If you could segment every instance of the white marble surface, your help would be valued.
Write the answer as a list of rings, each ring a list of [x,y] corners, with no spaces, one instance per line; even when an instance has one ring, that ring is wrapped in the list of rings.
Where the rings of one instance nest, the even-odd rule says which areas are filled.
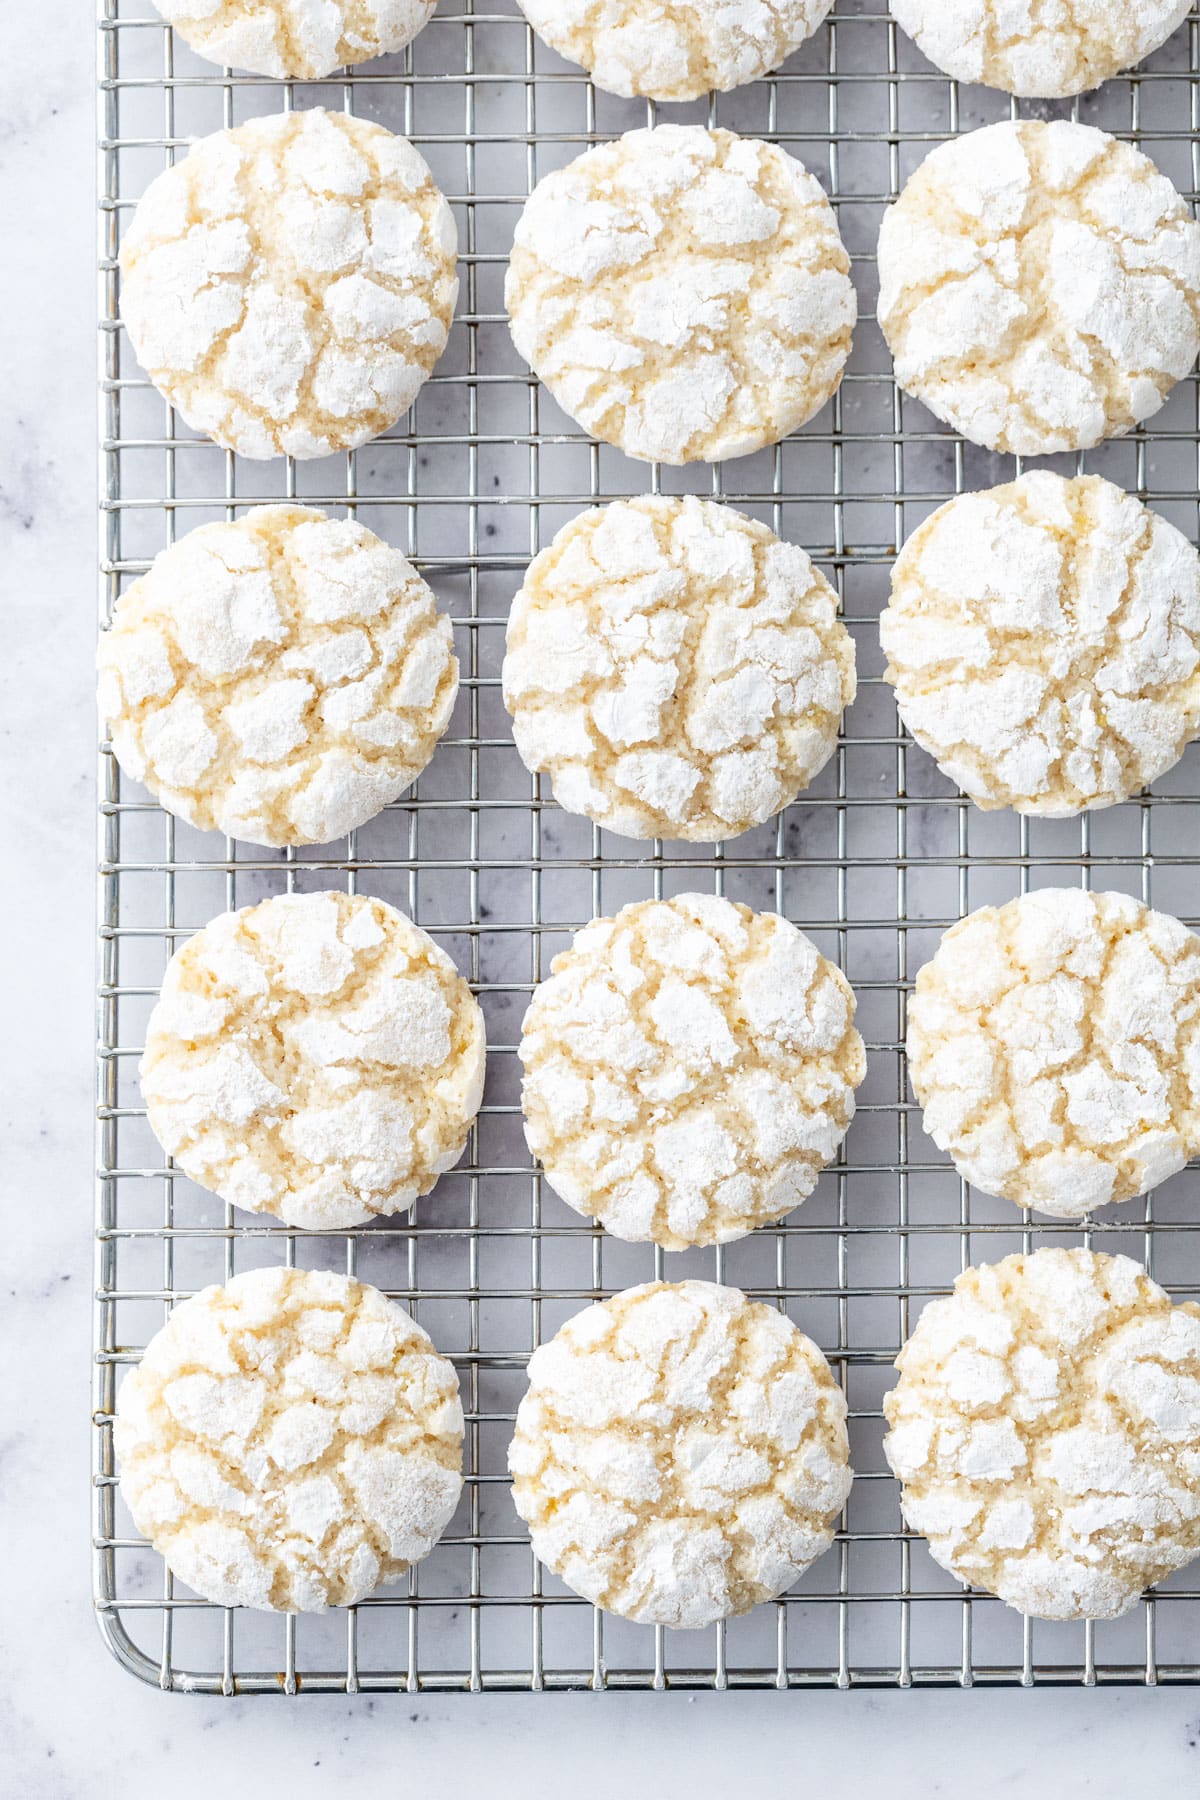
[[[18,9],[0,73],[0,180],[8,233],[0,291],[8,327],[5,405],[0,411],[0,559],[6,596],[7,652],[0,661],[4,839],[22,859],[2,888],[7,950],[2,1089],[7,1250],[0,1328],[8,1378],[0,1421],[4,1605],[0,1620],[0,1792],[28,1799],[285,1791],[297,1799],[329,1792],[337,1778],[366,1776],[368,1792],[525,1794],[568,1784],[573,1794],[750,1792],[763,1781],[865,1795],[1126,1795],[1153,1789],[1200,1794],[1200,1691],[491,1697],[486,1698],[230,1701],[168,1697],[138,1686],[105,1657],[90,1617],[88,1548],[88,1371],[91,1179],[90,1086],[93,890],[91,655],[94,629],[93,42],[89,8],[71,0]]]

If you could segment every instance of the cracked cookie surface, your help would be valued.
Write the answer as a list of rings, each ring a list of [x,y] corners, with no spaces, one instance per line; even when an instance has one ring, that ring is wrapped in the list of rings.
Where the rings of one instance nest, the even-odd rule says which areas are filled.
[[[890,0],[893,17],[929,60],[959,81],[980,83],[1021,97],[1052,98],[1079,94],[1140,63],[1175,31],[1189,11],[1188,0],[1125,0],[1116,7],[1107,0],[994,0]]]
[[[880,619],[880,639],[903,723],[944,772],[982,808],[1012,807],[1021,813],[1065,817],[1130,798],[1172,766],[1200,730],[1200,557],[1182,533],[1114,485],[1096,476],[1072,479],[1037,470],[1006,486],[960,496],[940,508],[908,538],[894,566],[890,604]]]
[[[269,847],[330,842],[363,824],[408,787],[426,766],[450,718],[459,684],[450,621],[438,613],[432,592],[402,555],[359,524],[292,505],[257,508],[238,521],[201,526],[158,555],[151,569],[123,594],[98,649],[100,707],[122,770],[147,786],[168,810],[200,828]]]
[[[583,928],[534,992],[518,1049],[524,1070],[522,1097],[527,1141],[556,1194],[624,1240],[656,1242],[669,1249],[730,1241],[791,1211],[813,1190],[820,1172],[835,1156],[854,1113],[854,1093],[865,1072],[864,1046],[853,1024],[855,997],[843,974],[789,921],[711,895],[687,894],[665,901],[640,901]]]
[[[411,41],[433,13],[437,0],[155,0],[156,8],[192,49],[215,63],[279,78],[317,79],[339,68],[399,50]]]
[[[334,892],[282,895],[213,920],[172,956],[150,1022],[139,1072],[151,1129],[188,1176],[233,1204],[306,1229],[337,1229],[405,1209],[459,1159],[481,1100],[486,1056],[481,1009],[449,958],[424,931],[380,900]]]
[[[316,109],[257,118],[200,140],[184,159],[158,176],[143,195],[121,243],[121,315],[135,354],[157,388],[193,428],[247,457],[261,459],[282,453],[306,459],[357,446],[390,427],[407,411],[446,343],[457,294],[455,224],[449,207],[414,146],[381,126],[341,113]]]
[[[779,148],[722,130],[663,125],[596,146],[537,183],[518,221],[504,292],[514,344],[567,413],[595,436],[636,458],[678,464],[744,455],[781,439],[813,416],[837,389],[850,348],[857,304],[834,214],[817,181]]]
[[[725,92],[753,81],[778,66],[817,29],[829,11],[833,0],[518,0],[523,12],[544,42],[561,55],[585,68],[596,86],[616,95],[681,103],[714,90]]]
[[[371,1286],[331,1272],[275,1268],[248,1271],[179,1304],[119,1389],[113,1435],[122,1495],[136,1523],[177,1578],[214,1604],[306,1613],[351,1604],[379,1585],[394,1582],[432,1549],[453,1516],[461,1488],[463,1417],[456,1371],[405,1311]]]
[[[1200,342],[1200,228],[1171,182],[1142,153],[1096,129],[1067,121],[1007,121],[952,139],[930,152],[884,216],[879,237],[879,319],[901,386],[971,441],[1007,453],[1038,455],[1087,447],[1128,430],[1158,411],[1171,388],[1192,369]]]
[[[807,787],[836,747],[842,711],[855,697],[854,644],[837,617],[837,596],[803,551],[731,508],[698,499],[646,496],[587,511],[569,522],[530,566],[509,615],[502,687],[518,750],[528,769],[550,775],[558,804],[624,836],[710,842],[737,835],[775,815]]]
[[[1078,1249],[1048,1248],[964,1271],[950,1296],[928,1303],[896,1361],[899,1383],[884,1401],[886,1458],[903,1485],[902,1506],[907,1525],[925,1536],[936,1562],[961,1579],[993,1593],[1025,1615],[1045,1619],[1114,1618],[1134,1607],[1142,1591],[1200,1553],[1200,1306],[1178,1305],[1131,1259]]]
[[[935,955],[919,972],[908,1013],[907,1053],[913,1090],[924,1111],[924,1128],[966,1179],[988,1193],[1061,1218],[1075,1219],[1108,1202],[1127,1200],[1168,1179],[1200,1150],[1200,940],[1177,920],[1120,894],[1045,889],[972,913],[944,935]]]
[[[509,1459],[516,1510],[529,1527],[534,1553],[572,1589],[597,1606],[633,1621],[694,1629],[746,1611],[790,1587],[833,1541],[835,1519],[851,1489],[845,1401],[821,1352],[787,1317],[732,1288],[690,1280],[633,1287],[574,1316],[529,1359],[529,1390],[519,1406]]]

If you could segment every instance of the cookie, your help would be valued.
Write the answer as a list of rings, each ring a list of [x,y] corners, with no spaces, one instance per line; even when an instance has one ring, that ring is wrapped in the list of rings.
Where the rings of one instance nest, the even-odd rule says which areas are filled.
[[[879,322],[892,353],[898,384],[971,441],[1007,453],[1038,455],[1087,447],[1129,430],[1158,411],[1173,385],[1190,372],[1200,345],[1200,228],[1171,182],[1140,152],[1096,129],[1071,122],[1005,121],[941,144],[928,155],[883,217],[878,246]]]
[[[902,721],[919,743],[980,808],[1012,807],[1022,813],[1062,818],[1136,794],[1172,766],[1200,730],[1200,557],[1184,535],[1122,490],[1096,476],[1071,479],[1039,470],[986,492],[964,494],[938,509],[910,536],[894,566],[890,604],[880,619],[880,637]]]
[[[1046,1619],[1113,1619],[1134,1607],[1143,1589],[1193,1559],[1200,1543],[1200,1306],[1175,1304],[1135,1261],[1081,1249],[1048,1248],[963,1272],[951,1296],[928,1303],[896,1361],[899,1383],[884,1401],[886,1458],[903,1485],[902,1508],[908,1526],[926,1537],[935,1561],[965,1582],[987,1590],[1028,1616]]]
[[[189,47],[215,63],[278,78],[319,79],[336,69],[404,49],[433,14],[437,0],[154,0],[158,10]]]
[[[777,67],[819,28],[833,0],[694,0],[574,0],[518,0],[524,14],[543,41],[563,57],[584,67],[597,87],[616,95],[672,102],[690,101],[712,90],[725,92],[753,81]]]
[[[854,1112],[854,1092],[866,1072],[863,1041],[853,1026],[855,999],[847,981],[801,931],[780,917],[709,895],[687,894],[668,900],[638,902],[584,927],[531,999],[518,1052],[524,1068],[522,1096],[527,1143],[559,1197],[618,1237],[676,1248],[730,1241],[793,1210],[812,1191],[821,1170],[834,1158]]]
[[[855,695],[855,646],[837,616],[837,596],[803,550],[779,540],[765,526],[725,506],[697,499],[645,496],[590,510],[570,521],[532,562],[509,614],[502,686],[516,745],[528,769],[550,775],[558,804],[624,836],[710,842],[737,835],[777,814],[809,784],[836,748],[841,715]]]
[[[266,846],[326,843],[358,827],[401,794],[424,769],[451,716],[459,681],[450,621],[437,612],[433,594],[402,555],[353,520],[331,520],[319,511],[288,505],[257,508],[236,522],[204,525],[170,546],[122,597],[98,649],[100,707],[122,770],[148,788],[168,810],[199,828]]]
[[[1016,7],[1003,0],[891,0],[892,16],[929,60],[960,82],[977,82],[1020,97],[1051,98],[1077,95],[1140,63],[1175,31],[1189,10],[1188,0],[1129,0],[1116,7],[1107,0],[1022,0]]]
[[[353,1603],[380,1585],[394,1582],[431,1550],[452,1518],[461,1489],[463,1415],[455,1369],[408,1314],[373,1287],[327,1271],[264,1267],[203,1290],[176,1307],[119,1389],[113,1435],[122,1495],[138,1530],[148,1538],[176,1578],[214,1604],[311,1613]]]
[[[952,1158],[959,1173],[983,1191],[1060,1218],[1079,1219],[1096,1207],[1135,1196],[1168,1179],[1200,1150],[1200,940],[1177,920],[1121,895],[1063,888],[1031,892],[998,908],[983,907],[952,928],[918,975],[908,1014],[908,1069],[927,1132]]]
[[[519,1406],[509,1459],[516,1510],[529,1527],[534,1553],[572,1589],[597,1606],[636,1622],[694,1629],[746,1611],[790,1587],[833,1541],[835,1520],[851,1488],[845,1401],[820,1350],[785,1316],[732,1288],[690,1281],[636,1286],[574,1316],[529,1359],[529,1390]]]
[[[121,315],[134,352],[156,387],[189,425],[244,456],[312,458],[359,445],[391,426],[407,411],[446,343],[457,294],[455,224],[449,208],[414,146],[380,126],[342,113],[316,109],[257,118],[199,141],[184,159],[155,178],[141,199],[121,243]]]
[[[832,211],[817,181],[779,148],[722,130],[663,125],[598,145],[537,183],[518,221],[505,289],[513,341],[564,410],[594,436],[639,459],[679,464],[744,455],[783,438],[814,415],[837,389],[850,348],[857,307],[846,255]]]
[[[291,1226],[331,1231],[404,1210],[459,1159],[481,1100],[485,1057],[483,1013],[449,958],[421,929],[379,900],[333,892],[282,895],[214,919],[173,955],[148,1026],[140,1074],[150,1127],[186,1175],[240,1209],[273,1214]]]

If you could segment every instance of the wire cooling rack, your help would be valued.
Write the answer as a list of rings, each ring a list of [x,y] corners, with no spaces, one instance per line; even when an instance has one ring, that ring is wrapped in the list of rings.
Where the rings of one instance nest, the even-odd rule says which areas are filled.
[[[853,259],[862,315],[845,385],[819,418],[781,446],[729,464],[678,471],[635,464],[581,436],[516,358],[503,319],[502,282],[515,216],[533,181],[589,144],[656,117],[655,108],[608,98],[540,45],[513,6],[480,12],[449,0],[408,51],[334,83],[288,85],[223,74],[192,56],[141,0],[102,0],[100,16],[101,612],[182,531],[284,495],[350,511],[414,557],[453,616],[464,680],[452,728],[416,788],[344,843],[278,855],[195,832],[154,807],[101,746],[94,1520],[97,1611],[105,1639],[124,1667],[165,1688],[228,1693],[1195,1681],[1200,1597],[1194,1565],[1123,1621],[1093,1626],[1028,1623],[987,1596],[966,1594],[905,1531],[879,1443],[892,1359],[928,1295],[945,1290],[961,1267],[1037,1243],[1087,1241],[1142,1257],[1174,1292],[1200,1287],[1193,1171],[1083,1233],[1037,1224],[964,1186],[926,1140],[908,1094],[903,1052],[906,993],[943,929],[970,909],[1045,884],[1122,888],[1195,923],[1200,756],[1193,750],[1149,797],[1070,823],[974,810],[899,731],[875,631],[896,544],[949,495],[1013,476],[1015,463],[968,447],[897,391],[876,322],[873,253],[881,210],[932,143],[1009,113],[1009,101],[933,73],[881,10],[848,0],[780,74],[732,95],[661,113],[781,141],[823,180]],[[516,758],[498,684],[506,609],[529,556],[587,502],[651,489],[721,495],[807,547],[836,584],[859,653],[860,690],[835,759],[782,819],[716,850],[618,840],[560,812]],[[607,1238],[570,1213],[531,1169],[520,1130],[515,1044],[529,991],[577,926],[629,899],[710,888],[799,922],[854,983],[870,1068],[840,1161],[788,1222],[721,1250],[672,1255]],[[408,1305],[460,1370],[467,1417],[465,1496],[444,1541],[401,1587],[329,1616],[290,1618],[214,1608],[178,1587],[132,1528],[115,1487],[110,1428],[117,1382],[178,1299],[244,1268],[283,1261],[355,1271]],[[449,347],[407,421],[356,453],[311,464],[248,463],[195,439],[145,382],[118,324],[117,246],[139,194],[193,137],[266,111],[319,104],[347,107],[413,137],[454,206],[460,224],[462,296]],[[510,1499],[504,1456],[529,1350],[590,1299],[662,1274],[717,1277],[779,1304],[824,1347],[847,1391],[856,1481],[835,1545],[788,1596],[724,1627],[677,1633],[602,1617],[536,1565]],[[491,1045],[486,1101],[463,1163],[406,1217],[357,1231],[313,1237],[236,1213],[165,1165],[142,1112],[135,1071],[146,1019],[170,952],[214,914],[272,893],[334,885],[397,903],[444,944],[481,996]],[[1139,74],[1077,104],[1012,110],[1078,116],[1136,140],[1193,198],[1197,190],[1200,42],[1194,17]],[[1199,397],[1189,378],[1146,431],[1087,455],[1086,466],[1132,489],[1196,536]]]

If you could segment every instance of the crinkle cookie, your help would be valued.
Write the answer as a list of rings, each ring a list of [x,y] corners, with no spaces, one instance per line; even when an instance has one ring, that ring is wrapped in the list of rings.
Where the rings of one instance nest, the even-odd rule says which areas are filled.
[[[339,68],[400,50],[414,38],[435,10],[436,0],[154,0],[158,10],[193,50],[216,63],[279,78],[318,79]]]
[[[438,614],[432,592],[402,555],[357,523],[291,505],[258,508],[236,522],[203,525],[160,554],[149,571],[123,595],[99,647],[100,703],[120,765],[172,812],[198,827],[267,846],[329,842],[362,824],[406,789],[425,767],[451,716],[459,680],[449,620]]]
[[[837,596],[801,548],[779,541],[765,526],[725,506],[697,499],[646,496],[587,511],[569,522],[531,565],[510,612],[502,683],[518,750],[529,769],[550,774],[558,804],[624,836],[710,842],[737,835],[775,815],[808,785],[836,748],[841,713],[855,695],[855,646],[837,616]]]
[[[526,1139],[555,1191],[571,1206],[625,1240],[655,1242],[669,1249],[729,1241],[789,1212],[812,1192],[821,1170],[834,1158],[854,1113],[854,1092],[865,1074],[864,1045],[853,1025],[855,998],[842,973],[788,920],[710,895],[688,894],[665,901],[640,901],[583,928],[534,992],[520,1042]]]
[[[978,82],[1021,97],[1055,98],[1080,94],[1144,60],[1173,33],[1189,11],[1189,0],[1085,0],[912,0],[891,0],[892,15],[930,61],[961,82]]]
[[[945,934],[933,959],[920,970],[909,1008],[907,1046],[910,1075],[928,1133],[952,1158],[959,1173],[984,1191],[1061,1218],[1078,1219],[1100,1205],[1137,1196],[1176,1173],[1200,1148],[1200,940],[1178,921],[1121,894],[1047,888],[971,914]]]
[[[135,1522],[179,1580],[213,1603],[294,1612],[352,1604],[379,1585],[394,1582],[432,1549],[454,1514],[461,1487],[463,1416],[455,1369],[405,1311],[371,1286],[324,1270],[253,1269],[178,1305],[119,1389],[113,1435],[122,1493]]]
[[[316,457],[365,443],[406,413],[446,343],[457,294],[455,224],[425,162],[408,141],[369,121],[316,109],[257,118],[199,141],[182,161],[156,177],[142,198],[121,244],[121,312],[134,352],[155,385],[191,426],[248,458]]]
[[[753,81],[778,66],[819,28],[833,0],[519,0],[522,10],[541,38],[560,55],[584,67],[597,87],[624,97],[642,96],[671,103],[692,100],[712,90],[725,92]]]
[[[908,1525],[925,1536],[935,1561],[965,1582],[985,1588],[1024,1614],[1045,1619],[1114,1618],[1134,1607],[1142,1591],[1200,1553],[1200,1306],[1173,1303],[1133,1260],[1080,1249],[1048,1248],[963,1272],[951,1296],[930,1302],[897,1359],[899,1385],[885,1398],[885,1455],[903,1485],[902,1509]]]
[[[529,1390],[519,1406],[509,1459],[516,1509],[529,1528],[534,1552],[568,1586],[598,1607],[637,1622],[695,1629],[744,1612],[790,1587],[833,1542],[835,1519],[851,1489],[845,1401],[821,1352],[787,1317],[735,1289],[695,1280],[637,1286],[574,1316],[529,1359]]]
[[[514,344],[565,410],[592,434],[635,458],[675,464],[740,456],[776,442],[817,413],[839,385],[857,313],[847,256],[830,206],[816,180],[779,148],[722,130],[663,125],[596,146],[538,183],[518,220],[505,290]]]
[[[1022,813],[1061,817],[1128,799],[1173,765],[1200,730],[1200,556],[1182,533],[1113,484],[1094,476],[1070,480],[1041,470],[989,491],[965,494],[942,506],[909,537],[893,569],[891,603],[880,619],[880,635],[901,718],[919,743],[981,808],[1012,807]]]
[[[283,895],[214,919],[173,955],[149,1023],[140,1076],[151,1129],[188,1176],[243,1210],[272,1213],[289,1225],[320,1230],[338,1229],[405,1209],[459,1159],[481,1100],[485,1057],[483,1013],[447,955],[410,921],[378,899],[322,892]]]
[[[1096,129],[1072,122],[1005,121],[945,142],[928,155],[883,217],[878,249],[880,326],[892,352],[898,384],[971,441],[1007,453],[1039,455],[1091,446],[1150,417],[1193,365],[1200,342],[1200,228],[1171,182],[1140,152]]]

